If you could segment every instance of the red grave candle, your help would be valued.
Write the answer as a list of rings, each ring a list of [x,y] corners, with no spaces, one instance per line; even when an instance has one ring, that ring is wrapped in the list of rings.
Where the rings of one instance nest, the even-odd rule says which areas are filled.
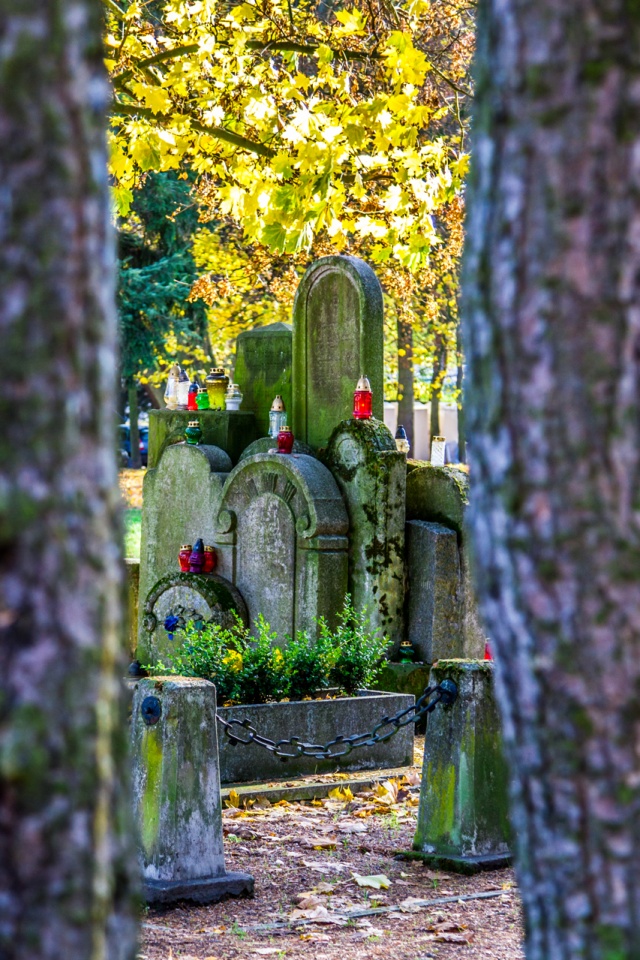
[[[199,388],[197,382],[193,381],[190,385],[188,394],[187,405],[187,410],[198,410],[197,400],[198,392]]]
[[[202,572],[205,573],[212,573],[216,566],[216,557],[214,547],[209,545],[204,545],[204,564]]]
[[[370,419],[372,416],[372,393],[370,384],[366,376],[362,376],[358,381],[354,395],[353,417],[356,419]]]
[[[284,426],[277,435],[278,453],[287,454],[291,454],[293,449],[294,441],[294,436],[290,427]]]
[[[191,544],[185,544],[180,547],[179,554],[179,563],[181,572],[188,572],[189,570],[190,556],[193,548]]]

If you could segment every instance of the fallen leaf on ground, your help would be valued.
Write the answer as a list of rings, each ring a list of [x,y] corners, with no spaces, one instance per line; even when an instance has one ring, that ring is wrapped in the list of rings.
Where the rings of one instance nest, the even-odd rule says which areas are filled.
[[[331,942],[331,938],[329,935],[318,932],[312,932],[310,933],[305,933],[300,935],[300,940],[310,942],[318,942],[327,943]]]
[[[329,913],[326,907],[321,905],[311,909],[299,909],[293,910],[289,916],[289,921],[294,923],[300,920],[312,920],[317,923],[326,923],[344,926],[347,922],[346,918]]]
[[[401,912],[407,912],[414,913],[418,912],[422,909],[421,905],[423,901],[419,898],[412,897],[408,897],[398,905]]]
[[[338,831],[343,833],[358,834],[367,832],[368,828],[366,824],[358,822],[344,822],[338,824]]]
[[[442,933],[435,936],[435,942],[460,944],[471,945],[472,934],[463,935],[465,934],[451,933]]]
[[[367,887],[378,890],[390,888],[391,883],[389,878],[382,874],[377,875],[363,876],[356,873],[352,873],[352,876],[357,885],[361,887]]]
[[[328,798],[334,800],[347,802],[354,799],[354,795],[349,787],[343,788],[335,788],[328,793]]]
[[[332,850],[336,848],[337,842],[336,838],[318,838],[310,837],[312,838],[307,838],[302,841],[302,845],[308,848],[318,850],[327,849]]]
[[[228,809],[234,808],[238,809],[240,806],[240,796],[235,789],[230,790],[228,798],[225,803]]]
[[[283,952],[282,948],[272,947],[267,947],[265,948],[256,948],[252,950],[252,954],[264,956],[276,954]]]
[[[331,872],[339,873],[347,869],[347,865],[339,862],[325,861],[312,861],[302,860],[303,865],[315,871],[324,872],[326,873]]]

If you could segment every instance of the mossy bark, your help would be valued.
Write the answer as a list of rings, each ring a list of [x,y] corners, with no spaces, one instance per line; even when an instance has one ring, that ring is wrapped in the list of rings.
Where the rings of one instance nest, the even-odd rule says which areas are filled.
[[[513,779],[513,826],[525,913],[528,960],[623,960],[640,956],[639,829],[640,637],[640,322],[640,95],[638,85],[640,6],[630,2],[484,0],[479,21],[473,159],[469,193],[463,308],[468,378],[466,396],[472,465],[470,520],[474,535],[478,586],[486,625],[496,653],[498,698],[503,714],[506,751]]]
[[[104,135],[108,91],[102,64],[99,5],[82,0],[9,0],[3,5],[0,68],[0,428],[0,957],[4,960],[125,960],[135,954],[126,738],[117,677],[125,650],[122,611],[123,567],[120,557],[113,411],[116,405],[114,285]]]

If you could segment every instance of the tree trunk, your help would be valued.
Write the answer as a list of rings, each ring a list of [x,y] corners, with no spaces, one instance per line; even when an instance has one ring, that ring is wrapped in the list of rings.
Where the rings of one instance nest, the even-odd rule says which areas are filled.
[[[140,469],[142,465],[140,447],[140,438],[138,424],[139,411],[137,383],[131,380],[128,385],[129,420],[130,426],[130,457],[131,467],[135,469]]]
[[[88,0],[7,0],[3,7],[0,52],[0,478],[0,959],[11,960],[122,960],[135,956],[135,937],[125,723],[118,678],[123,664],[122,589],[113,413],[116,406],[114,283],[104,133],[108,90],[102,62],[99,5]]]
[[[414,381],[413,358],[413,328],[410,322],[402,318],[398,311],[397,327],[398,349],[398,416],[397,423],[404,426],[412,451],[414,448]]]
[[[483,614],[496,654],[498,691],[513,782],[513,834],[526,917],[527,955],[531,960],[640,957],[640,407],[640,87],[638,81],[640,7],[622,0],[530,0],[485,0],[480,11],[472,177],[469,192],[464,287],[468,418],[473,439],[471,520]]]

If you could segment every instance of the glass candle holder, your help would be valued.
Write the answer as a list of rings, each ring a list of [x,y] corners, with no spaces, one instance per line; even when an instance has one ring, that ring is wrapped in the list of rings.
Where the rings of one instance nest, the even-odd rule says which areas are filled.
[[[185,544],[180,547],[178,558],[181,572],[189,572],[189,562],[191,553],[193,549],[193,545],[189,544]]]
[[[398,452],[408,455],[410,448],[410,444],[405,429],[403,425],[399,425],[395,435],[395,441]]]
[[[198,445],[202,438],[203,434],[198,420],[188,421],[188,425],[185,431],[185,439],[187,444],[192,445]]]
[[[175,409],[177,404],[177,388],[180,369],[178,365],[174,363],[169,372],[164,397],[165,403],[168,409]]]
[[[243,399],[243,395],[238,385],[230,382],[225,398],[226,410],[236,411],[240,409],[240,405]]]
[[[189,572],[194,573],[200,573],[203,571],[204,561],[204,544],[202,538],[198,538],[195,543],[189,559]]]
[[[354,395],[353,417],[356,419],[370,419],[372,416],[372,393],[370,384],[367,377],[363,376],[358,381]]]
[[[446,438],[439,436],[435,436],[432,438],[431,451],[431,456],[430,461],[432,466],[445,466],[445,450]]]
[[[278,449],[278,453],[287,454],[291,454],[293,449],[294,441],[294,436],[291,430],[291,428],[285,425],[280,431],[277,438]]]
[[[190,383],[189,377],[184,370],[181,370],[178,378],[177,391],[177,409],[188,410],[188,403]]]
[[[210,409],[209,398],[208,392],[205,386],[200,386],[198,392],[196,400],[198,410],[206,410]]]
[[[278,435],[287,422],[287,415],[284,403],[281,395],[276,395],[269,412],[269,434],[273,439],[277,439]]]
[[[199,388],[197,382],[193,381],[189,387],[187,405],[187,410],[194,411],[198,410],[197,399]]]
[[[229,382],[229,378],[225,374],[223,368],[212,368],[206,378],[205,383],[208,392],[209,398],[210,409],[225,409],[225,398]]]
[[[204,545],[204,554],[203,573],[212,573],[216,566],[216,556],[214,547],[210,545]]]

